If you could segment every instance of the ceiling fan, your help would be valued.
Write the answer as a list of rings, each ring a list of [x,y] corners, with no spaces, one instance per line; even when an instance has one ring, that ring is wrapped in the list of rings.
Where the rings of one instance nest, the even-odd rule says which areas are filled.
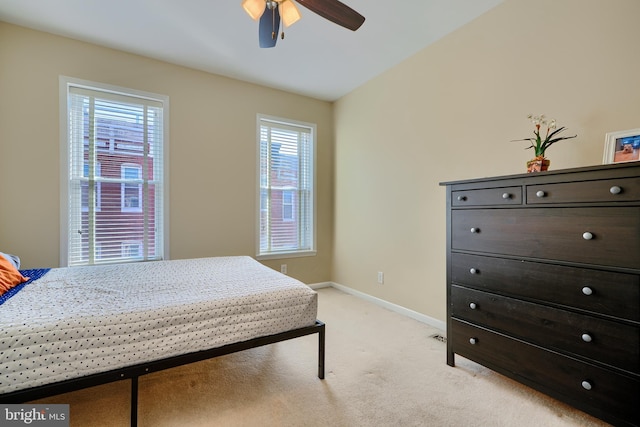
[[[259,44],[261,48],[274,47],[276,44],[281,18],[286,28],[299,20],[301,15],[293,0],[243,0],[242,5],[245,11],[255,20],[259,20]],[[315,13],[330,21],[353,31],[357,30],[365,20],[363,16],[351,8],[337,0],[295,0],[300,4]],[[280,35],[284,39],[284,30]]]

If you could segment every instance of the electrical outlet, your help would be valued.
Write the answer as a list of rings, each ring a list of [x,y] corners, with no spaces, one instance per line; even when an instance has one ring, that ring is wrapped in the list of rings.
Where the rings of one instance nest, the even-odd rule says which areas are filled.
[[[384,282],[384,273],[382,272],[378,272],[377,278],[378,284],[383,284]]]
[[[287,264],[281,264],[280,270],[282,272],[280,273],[287,274]]]

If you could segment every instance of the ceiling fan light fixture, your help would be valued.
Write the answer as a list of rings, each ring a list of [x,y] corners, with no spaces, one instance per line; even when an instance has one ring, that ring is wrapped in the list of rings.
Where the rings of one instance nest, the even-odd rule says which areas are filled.
[[[295,4],[290,0],[285,0],[280,3],[280,11],[283,22],[286,27],[288,27],[296,22],[301,18],[301,14]]]
[[[242,0],[242,6],[247,13],[252,19],[257,20],[261,17],[265,9],[265,0]]]
[[[275,46],[280,27],[281,21],[284,27],[288,27],[302,18],[296,3],[300,4],[318,15],[336,24],[353,31],[357,30],[365,21],[365,17],[338,0],[294,0],[250,0],[242,0],[242,6],[249,15],[255,20],[259,20],[258,35],[260,48],[270,48]],[[284,30],[280,34],[284,39]]]

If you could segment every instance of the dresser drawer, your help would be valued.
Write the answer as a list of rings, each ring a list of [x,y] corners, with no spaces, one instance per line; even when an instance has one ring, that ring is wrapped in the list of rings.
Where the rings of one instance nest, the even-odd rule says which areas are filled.
[[[514,297],[545,302],[637,322],[640,322],[640,275],[597,270],[557,265],[459,253],[451,253],[451,282],[469,287],[495,292]]]
[[[598,265],[640,269],[640,207],[606,207],[604,208],[552,208],[452,210],[451,215],[451,246],[453,250],[471,251],[593,264]]]
[[[637,377],[626,376],[547,350],[465,322],[453,319],[448,336],[452,339],[454,352],[513,378],[522,381],[531,386],[598,416],[607,415],[607,419],[619,425],[623,420],[631,424],[640,424],[640,406],[636,403],[640,392],[640,382]]]
[[[477,206],[500,205],[518,205],[522,204],[522,186],[515,186],[513,187],[504,187],[468,190],[452,191],[452,198],[451,202],[452,206]]]
[[[451,315],[457,318],[476,323],[535,344],[566,353],[570,353],[635,373],[640,374],[640,327],[622,324],[564,310],[458,286],[451,286]]]
[[[613,202],[619,202],[640,201],[640,177],[630,177],[628,178],[576,182],[531,185],[526,187],[526,204],[563,203]]]

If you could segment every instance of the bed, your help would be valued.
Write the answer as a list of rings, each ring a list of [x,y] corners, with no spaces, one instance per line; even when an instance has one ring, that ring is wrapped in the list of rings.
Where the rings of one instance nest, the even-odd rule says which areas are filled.
[[[324,379],[324,353],[325,325],[317,319],[317,293],[304,284],[275,271],[248,257],[236,256],[83,267],[57,268],[47,270],[21,270],[24,276],[32,275],[37,278],[23,284],[0,304],[0,403],[20,403],[91,386],[124,379],[131,381],[131,426],[137,425],[138,377],[148,373],[255,347],[318,333],[318,377]]]

